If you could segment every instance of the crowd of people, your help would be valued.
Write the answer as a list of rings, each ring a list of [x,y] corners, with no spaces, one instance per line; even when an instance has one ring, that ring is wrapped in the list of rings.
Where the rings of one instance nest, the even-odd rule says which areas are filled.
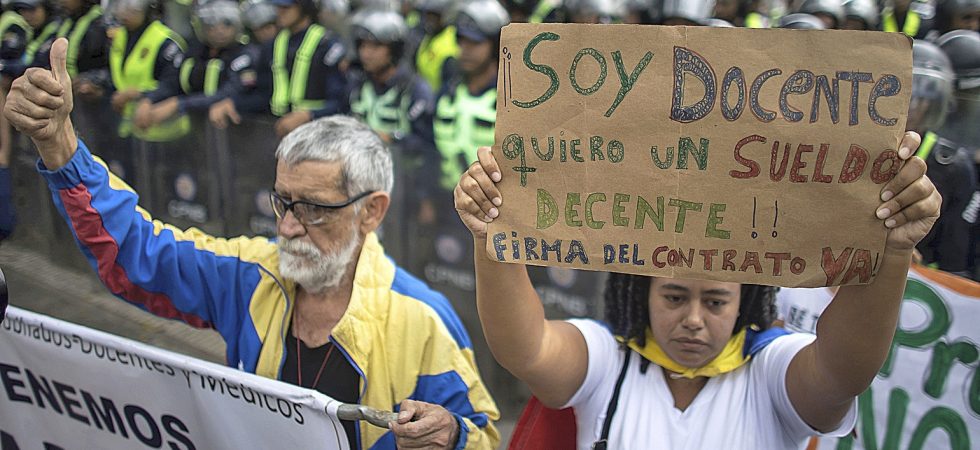
[[[486,147],[494,145],[500,29],[511,22],[627,23],[725,27],[880,30],[913,36],[913,93],[901,158],[908,160],[875,211],[891,230],[880,275],[872,285],[841,288],[821,319],[821,336],[788,336],[775,328],[774,287],[611,274],[605,294],[607,328],[590,321],[548,322],[524,268],[477,258],[477,304],[487,340],[497,360],[548,406],[575,408],[579,449],[608,441],[613,448],[786,448],[797,448],[809,435],[846,435],[855,423],[855,397],[867,388],[887,354],[895,328],[910,258],[974,280],[978,275],[977,216],[980,209],[980,1],[576,0],[418,0],[414,2],[322,0],[212,0],[191,4],[190,27],[164,22],[166,4],[151,0],[115,0],[104,6],[90,0],[4,0],[0,28],[0,96],[5,104],[0,130],[0,241],[14,230],[8,163],[13,145],[10,125],[32,139],[42,159],[39,168],[84,253],[112,293],[158,315],[217,330],[226,341],[228,365],[323,392],[339,400],[402,412],[388,430],[350,422],[344,429],[352,448],[494,448],[501,439],[493,424],[500,415],[476,368],[471,339],[447,300],[387,257],[375,233],[392,203],[392,149],[398,149],[415,181],[409,197],[415,220],[425,224],[455,210],[473,235],[477,255],[485,245],[485,229],[504,201],[494,187],[502,175]],[[268,199],[277,219],[277,237],[221,239],[155,222],[138,204],[137,194],[97,159],[100,149],[75,138],[78,104],[106,102],[116,114],[111,132],[124,139],[167,143],[185,138],[197,117],[220,129],[234,127],[249,115],[273,116],[278,145],[275,188]],[[730,424],[718,433],[699,433],[709,424]],[[730,404],[754,405],[735,412]]]

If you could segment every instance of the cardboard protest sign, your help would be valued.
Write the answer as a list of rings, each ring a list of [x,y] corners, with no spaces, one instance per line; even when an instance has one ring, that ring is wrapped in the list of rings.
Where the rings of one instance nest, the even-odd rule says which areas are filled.
[[[491,259],[505,262],[790,286],[810,286],[869,283],[876,274],[887,231],[875,214],[881,189],[899,170],[898,146],[904,131],[911,89],[911,41],[899,33],[602,25],[519,24],[506,27],[502,32],[494,154],[503,171],[501,215],[489,226],[487,252]]]

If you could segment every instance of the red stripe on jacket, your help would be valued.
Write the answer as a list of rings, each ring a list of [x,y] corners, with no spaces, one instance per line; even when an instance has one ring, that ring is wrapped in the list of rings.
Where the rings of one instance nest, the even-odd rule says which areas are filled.
[[[131,302],[141,305],[154,314],[165,318],[181,320],[192,326],[199,328],[212,328],[211,324],[196,315],[182,312],[175,308],[171,299],[166,295],[150,292],[134,284],[129,278],[124,268],[116,262],[119,251],[118,244],[105,228],[100,214],[92,205],[92,195],[85,186],[80,185],[73,188],[60,190],[59,194],[78,239],[95,257],[98,268],[98,275],[111,292],[124,298]]]

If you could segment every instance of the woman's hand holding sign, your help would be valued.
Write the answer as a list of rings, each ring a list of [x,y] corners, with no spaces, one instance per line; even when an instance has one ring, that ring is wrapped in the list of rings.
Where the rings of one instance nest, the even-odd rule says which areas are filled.
[[[899,148],[899,155],[905,163],[898,173],[881,191],[882,204],[876,211],[876,216],[884,221],[884,225],[890,229],[886,243],[886,250],[911,251],[929,232],[939,216],[942,199],[936,188],[926,175],[926,164],[924,160],[913,155],[921,142],[921,138],[916,132],[907,132],[903,138]]]

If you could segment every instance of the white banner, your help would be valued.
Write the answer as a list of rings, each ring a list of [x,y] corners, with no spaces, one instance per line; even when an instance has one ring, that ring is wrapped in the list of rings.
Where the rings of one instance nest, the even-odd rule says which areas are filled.
[[[202,449],[348,449],[347,439],[335,412],[339,403],[319,393],[167,351],[16,308],[9,308],[0,333],[0,448],[26,450],[57,449],[130,449],[149,448],[181,450]]]
[[[817,447],[821,450],[980,450],[980,344],[980,284],[944,273],[927,269],[915,268],[910,271],[899,323],[890,356],[869,390],[859,397],[859,418],[855,436],[840,439],[821,439]],[[832,297],[830,289],[786,289],[779,293],[780,311],[788,328],[811,333],[817,319]]]

